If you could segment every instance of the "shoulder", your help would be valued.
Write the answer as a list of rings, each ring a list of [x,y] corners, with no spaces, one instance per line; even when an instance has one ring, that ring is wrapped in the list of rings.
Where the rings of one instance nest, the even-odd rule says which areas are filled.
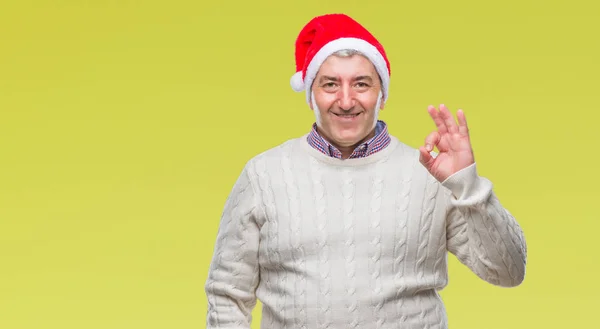
[[[398,170],[410,173],[410,179],[414,182],[418,182],[422,185],[439,185],[438,182],[420,162],[420,152],[418,148],[410,145],[401,141],[396,136],[390,136],[394,141],[397,144],[393,153],[390,157],[392,163]]]
[[[254,163],[254,164],[259,162],[277,160],[278,162],[282,158],[290,155],[295,152],[296,148],[299,147],[299,143],[301,140],[301,138],[306,138],[306,136],[302,136],[286,140],[257,154],[250,159],[247,163]]]
[[[289,159],[295,155],[298,155],[301,141],[307,137],[305,136],[298,137],[286,140],[255,155],[248,160],[245,165],[245,169],[248,174],[252,176],[257,174],[257,172],[267,172],[281,166],[282,161]]]
[[[391,155],[394,161],[409,162],[419,161],[419,151],[417,148],[407,144],[395,136],[390,134],[391,141],[391,145],[395,145],[394,151],[392,155]]]

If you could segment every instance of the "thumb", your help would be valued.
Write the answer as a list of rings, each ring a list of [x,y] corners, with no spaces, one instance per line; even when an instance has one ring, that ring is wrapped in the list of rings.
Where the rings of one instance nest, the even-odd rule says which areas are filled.
[[[419,162],[428,170],[430,170],[435,160],[434,156],[423,146],[422,145],[419,149],[420,153]]]

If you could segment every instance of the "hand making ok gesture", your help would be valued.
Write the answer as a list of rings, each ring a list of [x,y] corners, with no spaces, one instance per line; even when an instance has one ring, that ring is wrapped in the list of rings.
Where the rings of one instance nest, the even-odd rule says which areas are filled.
[[[474,163],[474,157],[470,141],[468,128],[465,116],[462,110],[457,111],[458,125],[448,109],[442,104],[439,111],[433,106],[428,106],[428,111],[436,126],[437,130],[430,133],[425,140],[425,145],[420,147],[420,161],[425,167],[438,181],[442,182],[450,176]],[[436,146],[438,150],[437,156],[433,157],[430,153]]]

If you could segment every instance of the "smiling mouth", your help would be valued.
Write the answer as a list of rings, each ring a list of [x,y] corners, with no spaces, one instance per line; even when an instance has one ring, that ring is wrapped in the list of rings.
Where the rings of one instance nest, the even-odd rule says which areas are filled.
[[[336,116],[343,118],[352,118],[356,117],[362,113],[362,112],[357,113],[353,114],[341,114],[333,113],[332,111],[332,115],[333,114]]]

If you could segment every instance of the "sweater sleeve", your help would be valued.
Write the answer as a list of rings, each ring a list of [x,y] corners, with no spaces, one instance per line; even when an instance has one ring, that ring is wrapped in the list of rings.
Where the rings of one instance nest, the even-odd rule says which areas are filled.
[[[235,183],[225,203],[218,230],[212,258],[207,279],[205,285],[205,290],[208,302],[206,324],[208,329],[249,329],[251,324],[251,313],[256,304],[256,296],[255,292],[258,282],[259,275],[258,260],[259,236],[258,218],[261,213],[256,194],[246,165]]]
[[[526,266],[527,248],[523,232],[519,224],[509,211],[503,207],[494,193],[492,184],[489,180],[478,175],[475,163],[451,176],[442,183],[450,192],[449,208],[447,214],[447,242],[448,250],[457,257],[459,261],[468,267],[479,277],[489,283],[504,287],[514,287],[520,285],[524,279]]]

